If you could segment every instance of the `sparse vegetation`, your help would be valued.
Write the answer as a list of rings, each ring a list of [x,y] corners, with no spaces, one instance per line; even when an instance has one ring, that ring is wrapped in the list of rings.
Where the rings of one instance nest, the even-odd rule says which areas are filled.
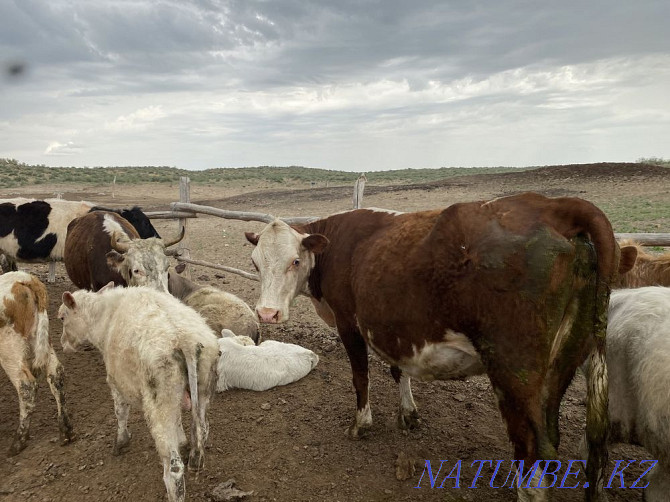
[[[0,188],[8,188],[24,185],[48,183],[108,184],[116,177],[118,184],[141,183],[170,183],[178,181],[181,176],[189,176],[193,183],[218,184],[233,181],[260,181],[280,184],[290,182],[342,184],[354,183],[360,173],[291,166],[287,167],[266,166],[237,168],[222,168],[193,171],[164,166],[122,167],[94,167],[90,168],[60,167],[50,167],[43,165],[29,165],[13,159],[0,159]],[[451,168],[429,169],[407,169],[366,173],[368,180],[378,184],[396,184],[428,182],[455,176],[512,171],[518,168]]]
[[[670,167],[670,159],[666,159],[657,157],[645,157],[641,158],[638,158],[636,162],[646,164],[658,165],[666,167]]]

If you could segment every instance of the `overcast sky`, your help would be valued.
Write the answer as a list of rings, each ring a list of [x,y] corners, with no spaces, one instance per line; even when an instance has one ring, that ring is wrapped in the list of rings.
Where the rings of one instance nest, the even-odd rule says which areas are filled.
[[[632,160],[652,156],[670,158],[670,0],[629,0],[497,0],[483,1],[451,0],[237,0],[0,0],[0,62],[4,67],[0,81],[0,155],[35,165],[81,166],[165,165],[189,169],[267,165],[295,165],[352,171],[452,166],[521,166]]]

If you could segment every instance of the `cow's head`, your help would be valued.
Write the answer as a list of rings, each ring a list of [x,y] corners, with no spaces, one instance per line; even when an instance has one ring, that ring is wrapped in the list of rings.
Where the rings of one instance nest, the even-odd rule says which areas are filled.
[[[61,343],[62,347],[65,352],[74,352],[86,342],[86,336],[90,328],[85,311],[74,295],[81,296],[83,290],[72,293],[67,291],[62,294],[62,303],[58,311],[58,316],[63,323],[63,331],[61,339]]]
[[[110,268],[117,270],[129,286],[146,286],[168,293],[168,276],[169,260],[166,254],[166,248],[179,242],[184,236],[184,228],[176,239],[168,241],[156,238],[140,239],[129,239],[124,235],[114,232],[111,237],[111,243],[112,251],[107,252],[107,261]]]
[[[256,246],[252,253],[252,261],[260,276],[261,288],[260,297],[256,305],[256,312],[261,323],[278,323],[289,319],[289,304],[299,294],[307,291],[307,282],[315,263],[315,255],[321,253],[326,247],[329,241],[325,236],[318,234],[302,234],[280,220],[275,220],[264,228],[260,234],[245,232],[246,239]]]
[[[115,287],[114,282],[110,282],[95,293],[85,290],[81,290],[73,292],[65,291],[62,295],[62,303],[58,311],[58,316],[63,324],[63,332],[61,338],[61,343],[62,347],[65,352],[73,352],[77,350],[88,341],[88,335],[91,329],[91,300],[102,293]]]

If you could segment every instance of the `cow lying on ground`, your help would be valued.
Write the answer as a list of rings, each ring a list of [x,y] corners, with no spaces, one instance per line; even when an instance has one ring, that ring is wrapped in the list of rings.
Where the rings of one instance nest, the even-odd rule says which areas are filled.
[[[167,293],[167,271],[170,264],[165,249],[179,242],[183,237],[184,231],[175,239],[166,242],[157,238],[140,239],[138,233],[129,222],[114,212],[94,211],[70,222],[65,243],[64,262],[69,278],[76,287],[97,291],[111,281],[117,285],[150,286]]]
[[[658,463],[650,475],[645,478],[650,483],[643,494],[647,502],[657,502],[666,501],[670,492],[670,430],[667,425],[670,418],[670,400],[667,393],[670,388],[670,288],[660,287],[644,287],[636,289],[625,289],[613,291],[611,296],[607,332],[607,362],[609,377],[609,401],[610,441],[629,443],[644,446]]]
[[[260,275],[261,290],[256,309],[261,322],[278,323],[289,318],[289,304],[298,294],[308,293],[323,319],[335,323],[350,360],[357,399],[356,417],[347,432],[356,439],[373,425],[368,396],[368,345],[400,372],[401,403],[399,424],[410,427],[418,420],[408,375],[428,380],[459,378],[487,371],[514,448],[514,458],[532,464],[539,459],[555,459],[559,438],[558,420],[560,401],[578,366],[591,353],[593,362],[588,380],[588,431],[589,445],[587,497],[598,498],[606,452],[607,380],[604,356],[606,319],[610,285],[619,271],[619,249],[606,216],[590,202],[575,198],[550,198],[528,193],[491,201],[456,204],[445,209],[403,214],[366,210],[348,211],[293,228],[276,219],[259,234],[247,233],[247,240],[256,245],[251,258]],[[545,495],[519,487],[519,498]]]
[[[171,296],[147,287],[121,288],[105,287],[96,293],[80,290],[73,293],[65,292],[58,313],[63,322],[63,334],[61,340],[64,350],[75,350],[87,341],[100,350],[104,360],[118,423],[114,452],[118,454],[128,445],[130,438],[127,423],[130,405],[141,405],[164,468],[163,476],[169,501],[183,501],[185,496],[184,466],[178,449],[186,443],[181,418],[181,407],[185,391],[189,390],[192,414],[191,447],[188,464],[191,470],[199,470],[203,464],[205,443],[208,436],[209,427],[206,415],[215,386],[216,372],[219,350],[216,336],[197,313]]]
[[[9,272],[0,276],[0,364],[18,393],[19,409],[19,425],[9,451],[10,456],[15,455],[25,448],[29,433],[30,420],[34,409],[39,376],[44,373],[57,405],[61,444],[69,443],[73,438],[72,427],[66,407],[64,383],[64,371],[49,341],[48,299],[46,287],[35,277],[25,272]]]
[[[318,364],[318,356],[310,350],[297,345],[270,340],[266,340],[257,347],[252,339],[246,336],[236,336],[232,331],[223,329],[222,336],[218,341],[221,354],[218,364],[217,379],[217,391],[221,392],[235,388],[262,391],[297,381],[307,375]]]
[[[203,316],[215,333],[220,334],[223,329],[229,329],[238,335],[250,337],[257,344],[259,339],[259,324],[256,315],[244,301],[236,296],[211,286],[202,286],[180,275],[176,271],[183,271],[183,266],[180,264],[168,273],[168,289],[171,294],[193,308]]]
[[[651,254],[645,251],[643,246],[636,242],[631,240],[624,240],[619,243],[622,250],[622,257],[624,249],[629,251],[635,259],[635,263],[630,271],[624,274],[620,275],[613,285],[616,288],[636,288],[646,286],[663,286],[670,287],[670,251],[663,254]]]

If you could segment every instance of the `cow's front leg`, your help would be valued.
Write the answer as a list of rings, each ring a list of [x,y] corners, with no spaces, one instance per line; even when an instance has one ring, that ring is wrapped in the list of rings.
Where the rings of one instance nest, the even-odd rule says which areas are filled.
[[[412,394],[411,387],[411,379],[396,366],[391,366],[391,373],[395,381],[399,384],[400,398],[400,404],[397,419],[398,428],[405,430],[417,428],[421,422]]]
[[[353,380],[353,384],[356,392],[357,402],[357,409],[354,421],[347,429],[346,432],[351,439],[359,439],[367,434],[372,425],[372,417],[369,402],[369,382],[367,348],[366,344],[359,331],[356,327],[347,329],[343,329],[338,325],[340,336],[349,358],[352,370]]]
[[[127,401],[110,381],[110,387],[114,403],[115,414],[117,418],[117,433],[113,450],[113,455],[120,455],[128,446],[132,435],[131,434],[127,427],[130,405]]]

